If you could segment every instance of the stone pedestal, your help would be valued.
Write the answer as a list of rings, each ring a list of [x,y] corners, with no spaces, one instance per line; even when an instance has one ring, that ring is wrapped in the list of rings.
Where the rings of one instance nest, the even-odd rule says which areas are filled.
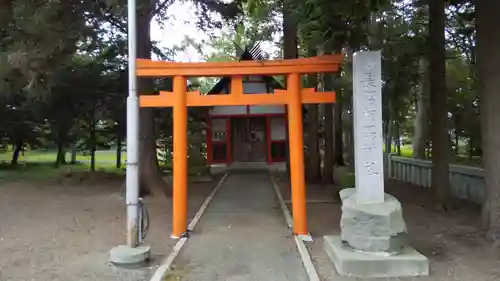
[[[339,236],[325,236],[323,240],[324,248],[335,267],[338,274],[342,276],[362,278],[385,278],[400,277],[427,276],[429,273],[429,264],[427,258],[408,245],[404,246],[397,255],[372,254],[357,252],[348,247],[346,247]]]
[[[347,245],[357,250],[367,252],[383,252],[396,253],[401,250],[406,243],[406,228],[402,213],[402,208],[400,203],[391,195],[385,194],[384,202],[367,204],[358,202],[356,198],[355,188],[350,189],[345,189],[340,192],[340,196],[342,201],[341,238]]]
[[[403,218],[401,204],[392,196],[385,193],[384,202],[367,204],[357,202],[355,189],[345,189],[340,192],[342,203],[341,236],[324,236],[324,249],[334,264],[339,275],[364,278],[387,277],[424,276],[428,275],[429,267],[427,258],[416,251],[407,244],[407,235],[405,223]]]

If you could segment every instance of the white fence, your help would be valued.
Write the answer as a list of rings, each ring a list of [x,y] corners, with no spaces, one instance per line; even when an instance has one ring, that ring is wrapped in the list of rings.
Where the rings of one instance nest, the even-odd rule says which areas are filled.
[[[466,166],[450,165],[449,170],[451,193],[455,196],[476,203],[481,204],[485,196],[485,191],[484,170],[480,168]],[[409,158],[396,156],[391,154],[386,159],[386,170],[389,178],[399,180],[423,187],[429,188],[431,184],[431,175],[432,161]]]

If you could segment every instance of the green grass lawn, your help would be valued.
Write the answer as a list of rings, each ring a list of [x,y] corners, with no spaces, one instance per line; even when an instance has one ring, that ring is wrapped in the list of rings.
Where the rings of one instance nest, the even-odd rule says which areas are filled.
[[[54,165],[57,152],[49,150],[29,150],[24,152],[20,157],[17,166],[10,165],[13,151],[4,152],[0,152],[0,183],[18,180],[28,180],[37,181],[47,179],[54,179],[62,176],[65,174],[75,172],[84,172],[90,170],[90,155],[77,154],[77,164],[72,164],[62,165],[56,169]],[[124,174],[124,170],[126,158],[126,153],[122,152],[122,168],[116,169],[116,150],[101,150],[96,152],[96,171],[101,172],[107,172],[111,173]],[[171,163],[162,163],[159,164],[161,169],[167,171],[171,170]],[[68,164],[71,159],[71,154],[66,152],[66,160]],[[190,167],[190,173],[194,173],[200,167]]]
[[[46,163],[55,161],[57,152],[50,150],[27,150],[20,157],[19,162],[37,163]],[[96,163],[100,163],[113,164],[116,162],[116,152],[113,150],[100,150],[96,152]],[[0,162],[11,162],[13,151],[9,151],[5,153],[0,153]],[[90,162],[90,155],[84,155],[78,152],[77,157],[77,162]],[[69,162],[71,157],[70,153],[66,153],[66,161]],[[122,161],[124,162],[126,158],[126,153],[122,151]]]
[[[451,159],[450,160],[451,164],[468,166],[472,166],[479,167],[482,165],[481,162],[481,158],[479,157],[475,157],[469,158],[468,156],[458,154],[460,155],[453,155]],[[413,149],[411,145],[404,145],[402,146],[401,147],[401,156],[410,158],[413,157]],[[393,150],[397,150],[394,147]]]
[[[77,154],[77,164],[60,166],[57,170],[54,166],[57,152],[48,150],[29,150],[19,157],[19,165],[13,168],[10,164],[12,157],[12,150],[5,153],[0,153],[0,182],[23,180],[27,180],[36,181],[54,179],[68,173],[90,171],[90,155]],[[115,168],[116,160],[116,152],[113,150],[96,151],[96,171],[124,174],[124,170]],[[67,152],[66,157],[67,162],[70,162],[71,155]],[[126,157],[125,153],[122,153],[122,166],[125,161]]]
[[[3,183],[21,180],[26,180],[38,182],[41,181],[55,179],[62,177],[65,174],[73,172],[79,172],[88,171],[89,167],[86,165],[81,164],[62,166],[56,169],[52,164],[45,163],[39,162],[41,163],[31,163],[21,164],[15,167],[14,167],[9,164],[0,164],[0,183]]]
[[[401,156],[406,157],[412,157],[413,155],[413,149],[411,145],[405,145],[401,146]]]

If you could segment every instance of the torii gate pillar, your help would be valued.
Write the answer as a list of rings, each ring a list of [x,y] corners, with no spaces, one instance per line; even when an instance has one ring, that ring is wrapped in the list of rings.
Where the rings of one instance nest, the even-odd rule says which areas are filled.
[[[288,91],[290,96],[288,104],[288,117],[289,139],[290,171],[291,181],[292,203],[293,225],[294,233],[297,235],[308,235],[307,229],[306,206],[305,174],[304,165],[303,125],[302,118],[302,107],[300,75],[296,73],[292,74],[288,75],[287,83]]]
[[[173,223],[172,238],[180,238],[183,236],[187,235],[187,179],[188,175],[187,168],[187,153],[188,149],[187,138],[187,108],[186,85],[186,79],[182,76],[175,76],[173,80],[174,103],[173,110],[173,153],[173,212]]]

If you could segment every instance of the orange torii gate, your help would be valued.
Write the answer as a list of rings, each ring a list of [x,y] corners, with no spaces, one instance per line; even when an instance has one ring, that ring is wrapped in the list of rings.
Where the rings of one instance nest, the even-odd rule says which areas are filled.
[[[315,89],[301,87],[300,74],[336,72],[343,61],[343,55],[336,54],[307,58],[267,61],[212,62],[188,63],[157,61],[137,59],[137,77],[173,77],[173,93],[161,91],[159,95],[143,95],[139,97],[140,107],[173,107],[173,226],[172,237],[179,238],[187,234],[187,138],[188,106],[262,105],[283,104],[288,106],[289,149],[292,197],[293,231],[295,235],[308,235],[306,216],[306,197],[304,167],[302,104],[327,103],[335,103],[335,92],[316,92]],[[287,75],[287,90],[277,90],[272,94],[267,93],[257,94],[244,94],[243,87],[243,76],[250,75]],[[186,81],[187,77],[214,77],[217,76],[231,76],[230,93],[221,95],[201,95],[199,91],[187,92]]]

